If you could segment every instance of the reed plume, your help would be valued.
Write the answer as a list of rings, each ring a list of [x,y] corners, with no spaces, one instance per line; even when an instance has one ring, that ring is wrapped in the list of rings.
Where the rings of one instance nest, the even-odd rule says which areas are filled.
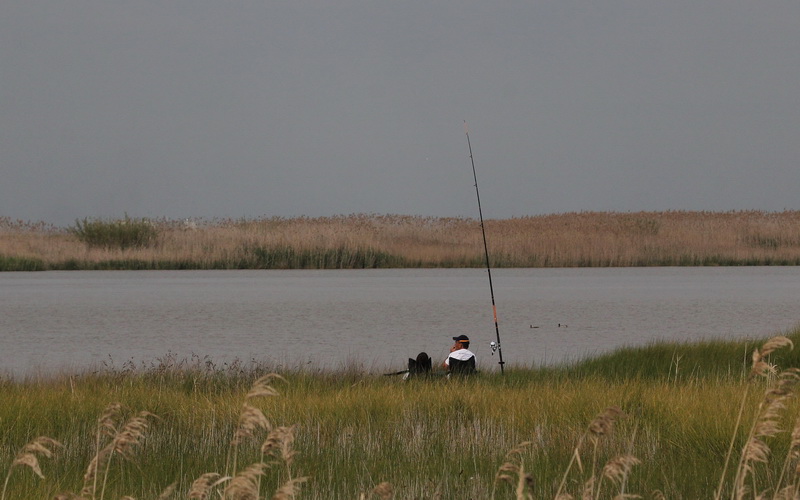
[[[268,465],[262,462],[258,462],[248,466],[232,478],[224,490],[223,497],[226,500],[258,500],[260,496],[259,486],[260,484],[259,479],[263,474]]]
[[[278,461],[283,462],[286,466],[291,480],[290,468],[297,453],[293,448],[294,439],[295,439],[294,433],[296,425],[287,427],[285,426],[278,427],[270,431],[266,439],[261,447],[262,456],[272,456]]]
[[[229,462],[235,474],[223,476],[215,473],[207,473],[194,481],[189,496],[193,500],[204,500],[209,498],[216,486],[227,483],[222,493],[222,498],[232,500],[260,500],[261,481],[267,469],[277,463],[284,463],[288,478],[276,491],[272,498],[277,500],[294,499],[298,493],[300,485],[309,478],[305,477],[293,478],[291,468],[296,452],[293,448],[295,426],[281,426],[274,428],[262,411],[250,403],[256,398],[273,397],[280,395],[271,384],[275,380],[286,381],[282,376],[273,373],[261,377],[254,382],[244,399],[237,426],[230,443]],[[260,448],[261,456],[260,460],[237,472],[238,449],[243,443],[253,441],[260,432],[267,432],[265,440]],[[269,462],[264,460],[268,457],[272,458]]]
[[[246,441],[254,438],[257,430],[265,430],[269,431],[271,428],[271,424],[261,410],[244,402],[241,410],[237,427],[231,442],[232,447],[236,447]]]
[[[233,459],[232,470],[237,471],[238,447],[244,442],[254,439],[258,430],[263,430],[268,432],[272,430],[272,426],[262,411],[248,403],[254,399],[264,397],[275,397],[280,395],[270,383],[274,380],[286,381],[283,377],[274,373],[262,376],[255,381],[246,395],[240,413],[237,427],[231,442],[231,446]]]
[[[603,478],[608,479],[617,484],[623,489],[622,495],[624,495],[624,484],[633,466],[637,465],[641,463],[639,459],[632,455],[622,455],[611,459],[603,468],[602,475]]]
[[[157,500],[166,500],[173,496],[177,486],[177,482],[171,484],[166,488],[162,491],[162,493],[158,496]]]
[[[580,436],[576,445],[573,450],[571,458],[560,483],[555,496],[557,498],[564,493],[564,489],[568,477],[573,465],[577,463],[580,469],[583,469],[580,453],[584,443],[587,438],[593,443],[592,455],[591,476],[584,484],[584,490],[581,497],[593,498],[595,489],[596,477],[596,469],[597,455],[599,440],[604,437],[610,435],[613,431],[615,422],[621,418],[626,416],[625,412],[615,405],[607,408],[591,421],[586,432]]]
[[[532,475],[525,470],[524,461],[522,455],[527,448],[534,443],[527,441],[519,444],[512,449],[506,454],[505,461],[499,468],[495,476],[491,499],[495,499],[496,488],[499,483],[504,482],[511,484],[515,489],[515,495],[518,500],[527,500],[532,498],[529,489],[533,484],[534,479]]]
[[[214,472],[210,472],[202,475],[192,483],[188,496],[188,500],[208,500],[212,490],[216,486],[230,479],[229,477],[224,477],[219,474]]]
[[[301,484],[309,479],[306,477],[300,477],[298,478],[290,479],[283,484],[275,493],[272,498],[272,500],[294,500],[300,491],[300,484]]]
[[[790,445],[783,464],[780,475],[776,483],[775,489],[779,492],[783,492],[779,498],[790,498],[797,494],[797,489],[800,485],[798,478],[798,473],[800,473],[800,416],[798,416],[795,421],[791,434]],[[792,478],[789,485],[782,489],[783,481],[787,474],[791,474]],[[794,470],[792,470],[792,464],[794,464]]]
[[[155,414],[143,410],[119,427],[118,426],[122,408],[119,403],[110,404],[98,421],[97,444],[98,450],[90,463],[84,476],[84,485],[80,495],[92,499],[97,498],[98,481],[102,472],[102,481],[99,498],[103,500],[109,474],[110,466],[113,456],[117,455],[126,460],[132,460],[134,450],[141,445],[149,425],[148,418],[158,418]],[[111,439],[105,446],[100,447],[103,436]]]
[[[758,406],[739,458],[731,487],[731,499],[741,499],[750,492],[750,487],[745,484],[749,476],[752,480],[752,494],[758,497],[758,487],[754,473],[755,464],[768,462],[771,451],[766,440],[782,432],[779,420],[789,398],[794,395],[794,387],[800,380],[800,370],[792,368],[779,372],[776,366],[766,358],[775,351],[784,348],[793,349],[793,342],[785,336],[776,336],[766,341],[760,349],[756,348],[751,355],[752,363],[749,379],[774,379],[767,387],[765,394]],[[736,436],[740,427],[750,387],[748,383],[742,399],[718,486],[715,495],[715,499],[721,498]],[[782,477],[776,486],[776,490],[780,488]]]
[[[378,496],[382,500],[391,500],[394,495],[394,489],[392,485],[388,482],[382,482],[375,486],[372,491],[372,494]]]
[[[61,443],[51,438],[44,436],[40,436],[23,446],[16,456],[10,467],[4,482],[2,493],[0,493],[0,500],[4,500],[11,475],[14,469],[20,467],[28,467],[31,471],[42,479],[46,478],[41,470],[38,457],[52,458],[54,455],[54,448],[62,447]]]

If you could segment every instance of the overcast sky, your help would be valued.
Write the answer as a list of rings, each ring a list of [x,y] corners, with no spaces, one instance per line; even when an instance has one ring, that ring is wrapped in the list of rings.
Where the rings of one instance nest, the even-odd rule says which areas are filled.
[[[463,120],[468,121],[485,219],[577,211],[800,209],[800,1],[774,0],[434,0],[5,0],[0,7],[0,216],[65,225],[85,217],[201,217],[320,216],[359,213],[478,217]]]

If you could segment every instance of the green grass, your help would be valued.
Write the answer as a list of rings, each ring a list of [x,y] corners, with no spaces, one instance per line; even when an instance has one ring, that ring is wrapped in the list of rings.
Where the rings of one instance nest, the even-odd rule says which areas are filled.
[[[614,456],[630,453],[642,461],[630,471],[625,492],[652,498],[656,489],[670,498],[713,498],[733,436],[735,461],[747,437],[747,430],[770,381],[749,379],[752,350],[764,342],[664,343],[624,350],[579,363],[547,368],[508,367],[505,375],[486,373],[462,380],[431,379],[406,381],[351,369],[338,372],[283,371],[284,381],[272,381],[281,396],[249,399],[275,427],[295,425],[293,449],[299,453],[288,468],[281,460],[265,472],[261,494],[269,498],[289,477],[309,476],[297,498],[316,499],[357,499],[385,481],[391,484],[397,498],[491,498],[517,498],[512,485],[494,481],[501,465],[508,464],[510,479],[529,473],[532,498],[554,498],[579,441],[592,421],[607,407],[618,406],[627,416],[617,421],[613,432],[598,439],[596,466],[590,434],[580,448],[582,470],[573,464],[566,478],[566,491],[578,498],[587,479]],[[25,467],[11,469],[6,499],[50,498],[65,491],[78,492],[95,449],[97,419],[110,402],[121,402],[126,409],[123,420],[144,409],[158,415],[129,461],[111,461],[106,498],[154,499],[169,485],[177,481],[175,498],[186,498],[192,482],[205,472],[231,473],[232,440],[246,395],[254,381],[269,371],[268,367],[228,365],[221,367],[199,361],[181,363],[168,359],[158,366],[15,380],[0,379],[0,470],[8,470],[20,448],[38,436],[50,436],[65,445],[53,458],[39,457],[44,480]],[[771,447],[774,460],[754,466],[759,492],[774,485],[791,440],[785,432],[764,440]],[[267,432],[258,431],[236,450],[238,469],[261,459],[258,448]],[[800,365],[797,351],[779,350],[770,359],[782,368]],[[792,429],[799,404],[789,401],[780,418],[782,427]],[[599,498],[610,498],[621,490],[606,480]],[[736,416],[744,397],[743,425],[736,429]],[[506,454],[523,442],[531,442],[507,458]],[[788,335],[800,342],[800,328]]]
[[[68,230],[89,247],[93,247],[111,249],[111,248],[123,250],[133,248],[144,248],[154,245],[158,236],[158,228],[146,218],[131,218],[126,215],[123,219],[112,220],[90,219],[76,220],[75,225]]]
[[[9,256],[0,255],[0,272],[19,272],[42,271],[48,269],[41,259]]]

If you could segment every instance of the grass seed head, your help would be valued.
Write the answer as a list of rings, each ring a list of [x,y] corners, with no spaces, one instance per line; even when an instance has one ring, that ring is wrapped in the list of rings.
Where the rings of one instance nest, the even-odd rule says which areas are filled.
[[[382,500],[389,500],[393,497],[394,493],[392,485],[388,482],[382,482],[375,487],[372,491],[372,494],[376,495]]]
[[[136,416],[127,421],[125,424],[115,436],[112,442],[113,451],[119,454],[125,458],[130,459],[133,448],[141,446],[145,433],[149,427],[148,418],[157,417],[153,414],[145,411],[142,411]]]
[[[760,350],[755,348],[752,355],[752,366],[750,374],[750,378],[763,377],[776,374],[777,370],[775,366],[764,359],[776,350],[786,347],[793,350],[793,342],[788,338],[784,336],[776,336],[766,341]]]
[[[157,500],[166,500],[170,498],[171,498],[175,491],[177,486],[177,482],[175,482],[166,487],[158,497]]]
[[[584,483],[582,493],[582,497],[581,495],[582,500],[594,500],[595,484],[596,480],[595,476],[592,476]]]
[[[615,421],[625,416],[625,414],[619,407],[613,406],[607,408],[590,423],[589,427],[589,431],[592,435],[597,437],[609,434],[612,432]]]
[[[271,381],[276,380],[286,381],[283,377],[275,373],[272,373],[267,375],[263,376],[256,380],[245,398],[247,400],[258,397],[272,397],[279,396],[279,394],[271,385]]]
[[[23,466],[29,468],[38,476],[43,479],[45,478],[40,467],[38,456],[42,456],[46,458],[52,458],[54,453],[51,448],[59,447],[63,446],[59,442],[51,438],[44,436],[40,436],[25,445],[17,455],[12,463],[11,467]]]
[[[294,434],[296,426],[295,425],[287,427],[282,426],[275,429],[270,432],[261,447],[261,452],[282,460],[288,465],[292,464],[294,456],[298,453],[293,448],[295,436]]]
[[[12,463],[12,467],[20,466],[24,466],[29,468],[38,476],[42,479],[46,478],[45,477],[41,470],[37,457],[32,453],[24,453],[18,456]]]
[[[223,498],[227,500],[258,500],[259,496],[258,485],[258,478],[263,475],[267,465],[263,463],[259,462],[250,465],[235,476],[230,482],[223,492]]]
[[[246,403],[244,403],[240,414],[238,426],[231,444],[237,446],[246,440],[254,437],[256,430],[261,429],[270,430],[271,425],[261,410]]]
[[[633,466],[641,463],[639,459],[631,455],[622,455],[612,459],[603,467],[603,476],[618,484],[620,484],[629,473]]]
[[[298,477],[290,480],[283,484],[275,493],[272,497],[272,500],[294,500],[299,493],[300,490],[299,485],[308,480],[308,477]]]
[[[793,349],[793,342],[788,338],[784,336],[776,336],[766,341],[762,347],[762,351],[761,352],[762,356],[767,356],[776,350],[781,348],[788,347],[790,350]]]
[[[220,483],[221,475],[214,472],[210,472],[202,475],[192,483],[188,497],[189,500],[208,500],[211,489],[212,488]]]
[[[121,415],[122,409],[122,405],[119,403],[113,403],[106,407],[106,408],[98,420],[98,424],[101,434],[108,436],[113,436],[116,432],[117,421]]]

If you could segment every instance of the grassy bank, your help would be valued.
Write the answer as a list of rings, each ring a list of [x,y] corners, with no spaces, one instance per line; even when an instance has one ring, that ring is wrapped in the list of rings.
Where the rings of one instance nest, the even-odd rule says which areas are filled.
[[[479,223],[471,218],[358,215],[316,218],[265,218],[245,220],[185,221],[126,219],[109,221],[83,220],[68,228],[57,228],[41,223],[33,224],[0,218],[0,271],[102,269],[337,269],[407,267],[483,267],[485,263]],[[686,212],[574,213],[484,221],[492,267],[679,266],[736,265],[800,265],[800,211],[770,212]]]
[[[156,366],[145,370],[73,374],[1,382],[0,429],[0,465],[9,473],[5,499],[39,499],[84,491],[83,498],[216,498],[227,488],[228,498],[354,499],[363,498],[433,499],[552,498],[567,494],[575,498],[611,498],[620,494],[638,494],[645,498],[712,498],[722,482],[722,498],[749,498],[762,493],[771,499],[778,489],[798,485],[796,470],[800,439],[796,421],[800,407],[792,398],[800,354],[782,342],[661,344],[619,351],[593,360],[548,369],[510,367],[504,376],[487,372],[465,380],[447,380],[441,377],[408,381],[351,370],[334,373],[290,372],[264,379],[268,366],[243,371],[218,369],[209,364]],[[60,444],[44,441],[25,449],[38,435],[53,438]],[[43,477],[37,476],[26,453],[33,456]],[[799,328],[786,336],[796,343],[800,340]],[[257,487],[259,497],[246,495]]]

